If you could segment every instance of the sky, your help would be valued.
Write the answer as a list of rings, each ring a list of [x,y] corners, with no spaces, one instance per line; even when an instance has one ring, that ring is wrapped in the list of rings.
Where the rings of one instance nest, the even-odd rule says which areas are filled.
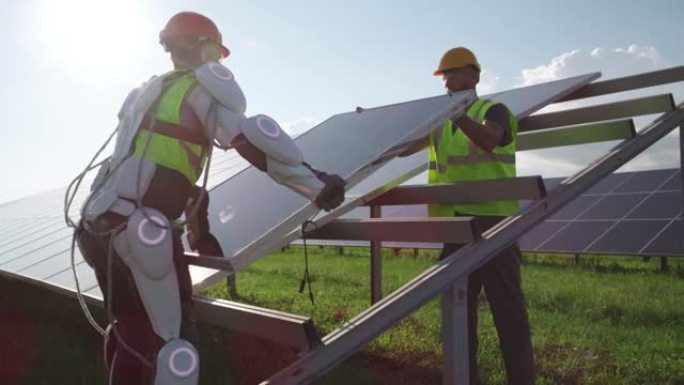
[[[374,1],[291,1],[73,0],[5,0],[0,18],[0,73],[4,74],[0,94],[3,116],[0,159],[0,203],[67,185],[77,175],[116,126],[116,114],[127,92],[152,76],[170,70],[169,56],[158,43],[158,33],[173,14],[191,9],[214,19],[233,54],[222,63],[231,69],[247,97],[247,115],[265,113],[276,119],[290,133],[307,129],[337,113],[353,110],[357,106],[372,107],[443,94],[442,80],[431,75],[444,51],[455,46],[467,46],[475,52],[484,70],[477,93],[482,94],[601,70],[604,79],[684,65],[682,7],[675,1],[576,0],[568,2],[521,0],[516,1],[492,0],[487,2],[378,0]],[[569,175],[614,143],[520,153],[518,162],[519,174]],[[679,152],[676,136],[668,136],[656,148],[628,165],[626,170],[678,166]],[[674,92],[676,103],[684,100],[684,85],[680,83],[662,88],[662,92]]]

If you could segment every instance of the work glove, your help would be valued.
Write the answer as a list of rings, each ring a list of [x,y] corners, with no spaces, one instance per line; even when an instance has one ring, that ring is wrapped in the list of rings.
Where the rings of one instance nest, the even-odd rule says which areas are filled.
[[[317,170],[314,172],[318,179],[324,183],[324,187],[315,199],[314,203],[318,208],[326,211],[330,211],[336,208],[344,201],[345,195],[345,187],[346,183],[339,175],[333,174],[329,174]]]

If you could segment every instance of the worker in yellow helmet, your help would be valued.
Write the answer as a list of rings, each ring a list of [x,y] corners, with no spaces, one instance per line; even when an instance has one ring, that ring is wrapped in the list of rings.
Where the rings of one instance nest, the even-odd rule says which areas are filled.
[[[173,70],[152,78],[129,93],[119,113],[116,144],[111,157],[101,165],[82,210],[82,220],[76,235],[83,257],[94,269],[108,309],[110,324],[106,332],[106,363],[109,369],[109,384],[194,385],[198,384],[200,361],[196,347],[197,337],[191,315],[192,284],[180,236],[179,217],[186,211],[191,247],[220,255],[220,246],[209,232],[207,217],[196,217],[196,212],[207,211],[206,194],[195,185],[205,170],[213,146],[234,149],[243,157],[274,180],[313,202],[319,208],[328,211],[340,205],[344,198],[344,179],[315,169],[307,163],[295,142],[267,115],[245,116],[245,98],[231,71],[218,61],[230,54],[215,23],[205,16],[194,12],[181,12],[171,18],[159,35],[160,43],[171,56]],[[191,209],[186,210],[189,199],[193,201]]]
[[[415,152],[419,149],[429,147],[429,183],[450,183],[516,177],[515,161],[517,120],[504,104],[479,97],[469,107],[466,113],[456,119],[444,122],[443,126],[411,148],[405,155]],[[492,311],[510,384],[521,385],[534,384],[535,375],[529,323],[521,287],[520,268],[521,255],[517,245],[513,245],[470,274],[468,278],[468,295],[469,375],[471,384],[479,384],[477,365],[477,307],[479,294],[483,286]],[[480,80],[481,66],[473,52],[462,46],[445,51],[434,74],[441,76],[448,91],[453,92],[475,89]],[[503,219],[519,210],[517,201],[493,201],[447,205],[429,205],[429,216],[475,216],[484,232]],[[443,248],[439,258],[445,258],[459,249],[462,245],[446,243]]]

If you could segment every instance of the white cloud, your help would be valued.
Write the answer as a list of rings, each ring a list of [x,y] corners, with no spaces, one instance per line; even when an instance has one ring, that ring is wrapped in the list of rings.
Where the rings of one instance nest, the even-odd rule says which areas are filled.
[[[599,80],[621,77],[672,67],[672,63],[660,55],[655,47],[632,45],[626,48],[607,49],[597,48],[591,51],[573,50],[551,59],[550,63],[521,71],[521,76],[518,80],[518,86],[526,86],[593,72],[601,72],[602,76]],[[539,174],[546,176],[563,176],[575,173],[616,145],[617,141],[524,152],[519,153],[519,171],[520,175]],[[679,135],[675,132],[667,136],[621,168],[620,172],[650,169],[679,167]],[[542,112],[579,107],[666,93],[673,93],[677,102],[684,94],[684,85],[675,83],[662,86],[583,100],[579,100],[547,107]],[[635,119],[635,123],[639,128],[650,122],[655,116]]]
[[[548,65],[542,65],[529,69],[523,69],[517,85],[522,86],[532,85],[568,77],[594,72],[602,72],[601,80],[647,72],[672,66],[673,64],[661,56],[655,47],[631,45],[626,48],[607,49],[600,47],[594,49],[590,52],[579,50],[574,50],[560,55],[552,59]]]
[[[496,91],[499,84],[500,77],[493,73],[484,69],[483,69],[480,76],[480,81],[478,85],[477,91],[479,95],[484,95],[492,93]]]
[[[304,118],[291,122],[285,122],[280,124],[284,131],[294,138],[304,133],[315,126],[320,123],[320,122],[313,118],[309,117],[304,117]]]

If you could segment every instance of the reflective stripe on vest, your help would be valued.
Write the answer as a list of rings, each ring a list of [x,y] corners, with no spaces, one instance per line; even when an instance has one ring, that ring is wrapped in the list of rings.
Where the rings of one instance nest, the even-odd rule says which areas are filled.
[[[492,179],[516,177],[515,156],[517,125],[517,119],[508,111],[509,121],[511,128],[512,142],[502,147],[497,147],[490,153],[479,148],[459,129],[454,130],[451,120],[447,120],[442,127],[434,132],[430,137],[428,183],[449,183]],[[450,205],[429,205],[429,216],[453,216],[456,211],[461,214],[507,216],[516,212],[519,206],[517,201],[492,201],[494,202],[465,203]],[[485,99],[477,99],[467,111],[469,117],[479,123],[484,122],[487,111],[498,102]]]
[[[174,71],[166,76],[175,77],[164,91],[153,108],[144,119],[135,141],[135,155],[142,156],[160,165],[180,172],[193,184],[198,180],[205,163],[208,145],[202,127],[186,127],[181,125],[181,114],[184,100],[189,91],[197,84],[192,73],[179,75],[179,71]]]

